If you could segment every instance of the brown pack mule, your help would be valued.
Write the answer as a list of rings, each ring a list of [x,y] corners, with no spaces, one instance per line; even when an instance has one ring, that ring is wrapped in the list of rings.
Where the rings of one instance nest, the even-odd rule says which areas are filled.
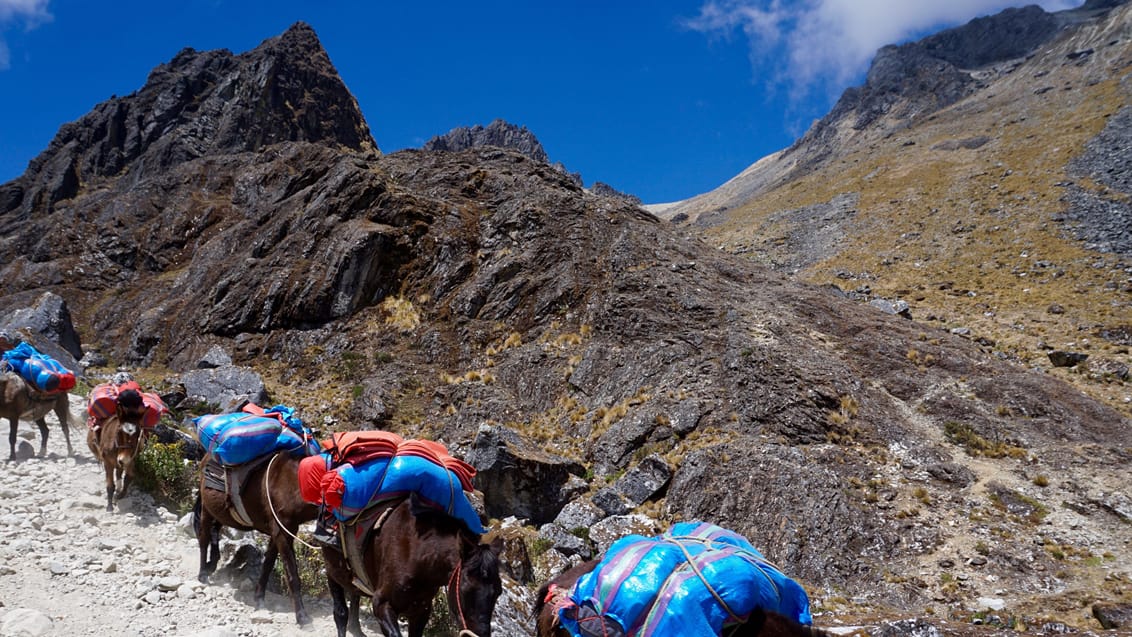
[[[461,636],[491,637],[491,617],[502,589],[499,555],[502,549],[502,538],[489,544],[483,543],[457,519],[418,503],[414,494],[410,498],[381,505],[391,509],[382,518],[380,529],[365,539],[364,556],[365,579],[373,586],[373,611],[385,637],[402,637],[397,618],[403,616],[408,620],[408,637],[422,637],[429,618],[433,599],[440,588],[445,587],[449,610]],[[354,636],[361,636],[357,604],[360,594],[347,560],[341,551],[324,547],[323,552],[327,567],[328,583],[334,605],[333,612],[339,637],[344,637],[347,627]],[[346,592],[350,594],[350,609],[346,603]]]
[[[39,457],[45,457],[48,434],[48,429],[45,417],[49,412],[54,411],[59,420],[61,429],[66,443],[68,456],[73,455],[69,432],[71,421],[68,396],[66,392],[46,394],[33,390],[24,379],[13,372],[0,373],[0,417],[10,420],[10,453],[9,462],[16,459],[16,444],[18,423],[20,419],[35,422],[39,429],[41,440]]]
[[[146,440],[140,422],[134,422],[140,418],[126,418],[120,413],[111,416],[104,421],[100,429],[88,429],[87,443],[93,455],[103,466],[105,473],[107,500],[107,511],[112,513],[116,495],[119,501],[123,498],[136,473],[135,460]],[[116,491],[116,485],[119,481],[121,485]]]
[[[277,558],[282,557],[297,622],[301,625],[312,623],[302,601],[300,580],[294,549],[294,539],[301,524],[316,519],[319,508],[302,500],[298,483],[299,459],[291,457],[287,452],[277,452],[269,461],[260,463],[247,472],[238,496],[251,524],[245,524],[238,520],[225,491],[207,487],[204,469],[210,460],[210,455],[203,458],[199,496],[199,509],[195,521],[200,552],[200,567],[198,578],[204,584],[215,570],[219,559],[219,532],[221,525],[243,530],[256,530],[270,537],[254,597],[257,609],[263,606],[267,584]],[[228,479],[232,479],[232,472],[228,472]]]

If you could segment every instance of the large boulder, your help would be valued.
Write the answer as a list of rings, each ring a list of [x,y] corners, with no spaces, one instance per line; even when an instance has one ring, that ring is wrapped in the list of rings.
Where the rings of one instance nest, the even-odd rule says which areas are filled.
[[[580,463],[542,451],[510,429],[484,425],[477,434],[468,460],[477,470],[477,486],[485,495],[484,505],[488,516],[501,518],[511,515],[529,520],[533,524],[541,524],[553,520],[567,502],[570,494],[564,492],[572,475],[581,475],[585,469]]]
[[[239,407],[242,402],[249,401],[263,406],[269,399],[262,377],[251,368],[234,366],[219,367],[221,368],[191,370],[180,376],[180,382],[184,387],[189,400],[196,400],[215,407],[224,412],[231,411]]]
[[[83,369],[78,361],[83,358],[83,351],[66,302],[62,297],[50,292],[45,292],[38,299],[35,305],[15,309],[6,316],[0,316],[0,330],[27,342],[41,352],[55,359],[66,368],[81,376]]]

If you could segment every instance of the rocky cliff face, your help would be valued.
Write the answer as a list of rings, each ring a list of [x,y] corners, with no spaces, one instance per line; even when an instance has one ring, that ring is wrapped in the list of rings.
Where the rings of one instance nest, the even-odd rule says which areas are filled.
[[[115,178],[56,202],[21,203],[0,215],[0,304],[16,304],[50,289],[66,299],[82,338],[118,361],[184,372],[217,344],[269,376],[273,399],[294,405],[326,431],[376,423],[406,435],[439,438],[502,485],[540,484],[537,503],[505,489],[483,494],[494,514],[522,510],[531,526],[513,525],[553,546],[534,566],[509,571],[522,584],[533,584],[554,568],[601,550],[620,533],[659,527],[667,520],[701,518],[734,528],[808,585],[820,607],[840,611],[846,594],[863,604],[907,614],[940,604],[961,614],[980,597],[1008,589],[1018,615],[1055,607],[1079,610],[1082,596],[1119,600],[1123,590],[1085,559],[1121,551],[1128,541],[1128,451],[1132,444],[1127,418],[1053,377],[993,356],[984,343],[856,303],[837,289],[793,281],[745,258],[716,250],[619,197],[587,190],[556,168],[516,151],[486,145],[460,151],[404,151],[383,156],[344,144],[300,140],[199,154],[158,168],[144,153]],[[44,174],[22,180],[29,189],[43,188]],[[1040,509],[1059,522],[1042,528]],[[957,563],[965,585],[952,585]]]
[[[77,121],[62,126],[46,150],[30,162],[24,176],[0,188],[0,212],[17,211],[24,216],[35,210],[49,210],[85,189],[108,180],[124,178],[136,182],[198,157],[255,150],[284,141],[308,141],[359,151],[377,151],[376,145],[352,95],[341,81],[311,27],[300,22],[280,36],[268,40],[252,51],[236,56],[227,51],[199,52],[186,48],[169,62],[154,68],[142,90],[128,96],[108,100]]]
[[[538,162],[549,163],[549,158],[543,147],[534,134],[525,127],[516,126],[501,119],[495,119],[486,128],[480,125],[456,128],[443,135],[432,138],[423,146],[423,150],[455,152],[483,146],[492,146],[515,150]]]

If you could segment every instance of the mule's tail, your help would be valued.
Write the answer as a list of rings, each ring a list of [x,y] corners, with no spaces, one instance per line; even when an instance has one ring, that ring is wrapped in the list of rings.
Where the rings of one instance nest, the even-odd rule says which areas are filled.
[[[194,536],[199,536],[202,501],[199,491],[198,491],[192,510],[192,524],[194,532]]]

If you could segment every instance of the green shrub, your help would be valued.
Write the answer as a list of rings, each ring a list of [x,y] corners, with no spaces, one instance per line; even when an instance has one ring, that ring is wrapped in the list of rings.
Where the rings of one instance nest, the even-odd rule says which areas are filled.
[[[196,468],[183,460],[183,444],[179,442],[167,444],[152,441],[141,449],[135,460],[137,486],[168,506],[181,513],[187,512],[192,506],[194,488],[196,484]]]

